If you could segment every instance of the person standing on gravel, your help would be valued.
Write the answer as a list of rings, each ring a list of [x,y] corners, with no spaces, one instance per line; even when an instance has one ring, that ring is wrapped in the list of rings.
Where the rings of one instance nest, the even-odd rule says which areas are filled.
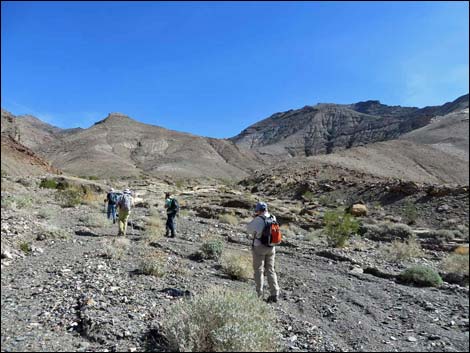
[[[259,297],[263,298],[264,276],[264,271],[266,271],[270,292],[267,302],[277,302],[279,295],[279,289],[277,277],[275,270],[275,246],[266,246],[261,242],[261,238],[266,225],[266,220],[269,219],[275,222],[276,220],[275,216],[269,214],[267,204],[263,202],[258,202],[255,207],[255,211],[254,218],[251,222],[247,224],[247,230],[249,234],[253,236],[252,250],[253,260],[254,277],[256,285],[256,290]]]
[[[132,207],[134,205],[132,196],[131,195],[131,191],[128,189],[124,189],[122,196],[118,199],[117,204],[119,216],[118,215],[119,221],[119,229],[118,236],[126,236],[128,218]]]
[[[176,235],[175,224],[175,218],[179,210],[179,205],[177,200],[172,196],[170,192],[166,192],[165,195],[165,208],[167,209],[167,213],[166,232],[165,236],[168,237],[170,236],[170,230],[171,232],[171,236],[173,239]]]
[[[116,222],[116,205],[118,198],[118,197],[113,188],[111,188],[108,193],[107,197],[104,201],[108,203],[107,210],[107,217],[108,219],[112,218],[114,225]]]

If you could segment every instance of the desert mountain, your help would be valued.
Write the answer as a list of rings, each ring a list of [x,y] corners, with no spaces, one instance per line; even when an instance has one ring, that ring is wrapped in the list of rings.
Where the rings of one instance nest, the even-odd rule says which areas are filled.
[[[25,145],[20,142],[24,139],[31,145],[35,145],[38,140],[48,141],[49,137],[47,132],[48,126],[37,119],[32,117],[16,118],[7,111],[2,110],[1,115],[1,170],[8,175],[22,176],[31,175],[39,175],[47,173],[59,173],[59,170],[51,166],[49,162],[42,158]],[[34,126],[38,126],[37,130]]]
[[[378,101],[367,101],[349,105],[329,104],[318,104],[314,106],[307,106],[301,109],[278,113],[249,127],[231,139],[239,146],[257,151],[263,154],[288,157],[297,156],[309,156],[321,154],[326,154],[336,151],[375,142],[395,139],[408,132],[425,126],[430,123],[433,117],[446,114],[468,108],[468,94],[442,106],[426,107],[422,109],[383,105]]]
[[[247,175],[249,170],[256,167],[259,163],[252,151],[242,151],[230,141],[207,138],[169,130],[156,126],[141,123],[119,113],[112,113],[106,118],[87,129],[53,133],[53,139],[38,145],[33,145],[35,150],[50,161],[54,165],[68,172],[78,175],[110,176],[137,176],[143,173],[153,175],[176,175],[182,177],[196,177],[239,178]]]

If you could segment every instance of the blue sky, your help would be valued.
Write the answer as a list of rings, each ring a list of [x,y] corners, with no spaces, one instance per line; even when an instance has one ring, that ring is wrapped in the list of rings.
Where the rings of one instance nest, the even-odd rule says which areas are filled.
[[[1,107],[15,114],[31,114],[59,127],[88,127],[111,112],[122,112],[140,121],[176,130],[212,137],[231,137],[250,125],[275,113],[321,102],[346,103],[375,99],[389,105],[419,106],[440,105],[469,92],[469,2],[160,2],[35,2],[1,1]]]

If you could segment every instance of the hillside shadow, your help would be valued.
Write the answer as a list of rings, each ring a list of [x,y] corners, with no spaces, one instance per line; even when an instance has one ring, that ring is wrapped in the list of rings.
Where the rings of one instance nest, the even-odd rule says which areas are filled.
[[[407,197],[407,195],[403,194],[399,193],[401,194],[387,194],[378,199],[382,205],[387,205],[395,203]]]

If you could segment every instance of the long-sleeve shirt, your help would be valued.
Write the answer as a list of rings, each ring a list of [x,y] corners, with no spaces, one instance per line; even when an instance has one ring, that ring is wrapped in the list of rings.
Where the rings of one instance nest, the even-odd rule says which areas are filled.
[[[266,218],[271,216],[268,212],[266,212],[260,216],[255,217],[251,222],[247,224],[246,228],[248,233],[253,236],[254,240],[253,246],[258,246],[263,245],[260,240],[265,224],[264,220],[261,216],[265,217],[267,217]],[[275,221],[275,216],[272,216],[273,218]]]

